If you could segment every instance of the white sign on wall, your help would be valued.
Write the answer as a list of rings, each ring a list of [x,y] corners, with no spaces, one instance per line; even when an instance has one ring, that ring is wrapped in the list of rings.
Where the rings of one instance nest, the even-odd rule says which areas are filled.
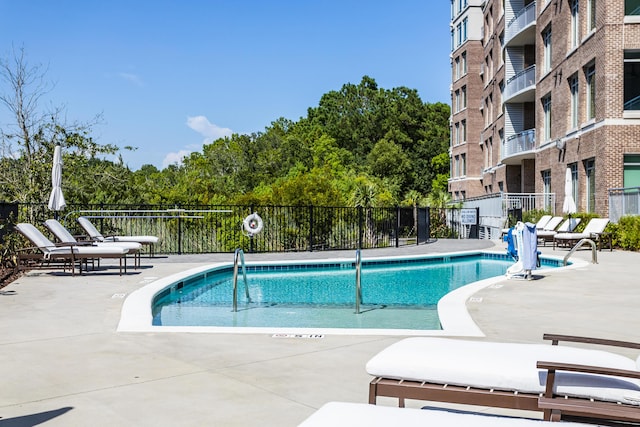
[[[474,208],[468,208],[466,209],[461,209],[461,224],[464,225],[476,225],[478,222],[477,214],[477,210]]]

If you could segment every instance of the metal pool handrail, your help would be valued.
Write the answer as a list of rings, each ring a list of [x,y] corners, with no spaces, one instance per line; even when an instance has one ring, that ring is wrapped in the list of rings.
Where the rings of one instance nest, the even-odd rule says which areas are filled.
[[[355,269],[356,267],[356,280],[355,311],[356,314],[360,314],[360,306],[362,298],[361,287],[361,254],[360,249],[357,249],[356,252]]]
[[[234,256],[233,279],[233,312],[237,312],[237,291],[238,269],[238,260],[242,261],[241,262],[244,283],[245,285],[245,292],[247,301],[251,302],[248,288],[248,284],[246,274],[246,269],[244,257],[244,253],[242,249],[239,248],[235,250]]]

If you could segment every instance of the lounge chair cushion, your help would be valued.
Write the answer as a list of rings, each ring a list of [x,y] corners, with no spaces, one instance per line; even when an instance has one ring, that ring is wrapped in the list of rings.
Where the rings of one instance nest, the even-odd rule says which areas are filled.
[[[369,427],[416,426],[458,427],[462,426],[475,427],[538,427],[555,426],[559,423],[552,424],[548,421],[473,413],[465,413],[439,409],[420,409],[392,407],[357,403],[329,402],[324,405],[298,426],[303,427],[318,427],[365,426]],[[567,422],[561,422],[562,427],[586,426],[586,424]]]
[[[45,220],[45,225],[61,242],[68,243],[78,243],[74,236],[58,221],[54,219]],[[140,250],[142,246],[140,243],[134,241],[128,242],[122,241],[124,242],[95,242],[95,245],[99,247],[110,247],[119,243],[121,243],[117,246],[122,246],[132,252]]]
[[[102,235],[89,219],[85,217],[79,217],[77,220],[93,240],[108,242],[136,242],[144,244],[155,244],[159,241],[158,237],[145,235],[131,236],[110,236],[106,237]]]
[[[23,234],[48,257],[55,255],[61,256],[73,253],[81,255],[95,255],[97,259],[99,256],[123,255],[127,254],[129,249],[115,245],[111,247],[85,246],[57,246],[43,235],[36,227],[28,223],[20,223],[15,226]]]
[[[501,390],[516,391],[523,393],[543,393],[545,388],[546,370],[536,369],[537,361],[547,361],[578,364],[637,371],[636,361],[623,356],[605,351],[543,344],[502,343],[421,337],[404,339],[386,348],[371,359],[366,366],[367,373],[377,377],[399,379]],[[640,405],[640,381],[633,379],[625,379],[589,374],[558,372],[556,376],[557,394]]]
[[[159,239],[155,236],[137,235],[132,236],[110,236],[104,238],[104,242],[114,242],[118,243],[123,242],[135,242],[145,244],[153,244],[158,243]]]

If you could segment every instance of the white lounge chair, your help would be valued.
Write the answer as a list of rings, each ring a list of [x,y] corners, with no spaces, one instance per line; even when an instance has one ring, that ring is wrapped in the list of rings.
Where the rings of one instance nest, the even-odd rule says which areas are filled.
[[[543,215],[538,221],[536,224],[536,229],[539,230],[544,229],[545,227],[552,218],[553,218],[552,215]]]
[[[574,403],[578,401],[602,406],[599,410],[604,413],[612,408],[630,413],[640,420],[640,375],[635,360],[606,351],[557,345],[559,341],[577,342],[626,347],[640,350],[640,344],[590,338],[553,335],[544,335],[556,345],[538,344],[502,343],[438,338],[408,338],[395,343],[374,356],[366,365],[367,372],[374,377],[370,384],[369,403],[375,404],[378,396],[396,397],[403,407],[405,398],[538,411],[544,411],[545,419],[551,419],[552,412],[539,404],[539,400],[543,398]],[[537,367],[546,360],[562,366],[575,366],[574,373],[560,370],[548,376],[549,369]],[[595,372],[588,367],[598,367]]]
[[[123,236],[103,236],[88,218],[84,217],[80,217],[76,219],[92,240],[99,242],[135,242],[149,246],[150,256],[152,256],[154,251],[154,245],[158,243],[159,239],[155,236],[145,235]]]
[[[537,221],[536,226],[536,230],[543,230],[552,219],[552,215],[544,215]],[[502,230],[502,234],[503,236],[507,234],[509,230],[509,228],[503,228]],[[559,224],[561,220],[561,216],[559,222],[558,220],[558,224]]]
[[[554,237],[554,244],[553,248],[555,249],[556,245],[572,245],[583,239],[592,239],[601,247],[603,242],[602,241],[603,234],[606,227],[609,222],[609,218],[592,218],[581,233],[557,233]],[[609,241],[609,246],[611,250],[611,242]]]
[[[137,267],[140,263],[140,251],[142,247],[142,244],[135,242],[105,242],[83,241],[78,241],[60,222],[55,219],[48,219],[43,223],[60,242],[80,246],[86,246],[111,247],[116,246],[128,249],[128,253],[134,256],[134,266]]]
[[[549,230],[545,229],[543,230],[539,230],[537,234],[538,239],[542,241],[544,246],[546,246],[546,242],[553,241],[554,236],[559,233],[568,233],[573,231],[577,225],[581,222],[581,218],[567,218],[558,228],[554,230]]]
[[[350,427],[354,426],[379,427],[401,426],[406,427],[421,426],[450,427],[551,427],[560,425],[552,422],[532,419],[464,412],[441,409],[427,409],[397,408],[358,403],[328,402],[301,423],[298,427]],[[559,424],[564,427],[595,426],[590,424],[568,422]]]
[[[112,258],[118,258],[120,262],[120,275],[122,275],[123,268],[126,273],[126,257],[129,249],[117,246],[109,247],[87,246],[81,246],[67,243],[59,245],[54,244],[35,227],[31,224],[27,223],[20,223],[16,225],[16,229],[28,239],[37,248],[41,251],[45,260],[62,260],[69,261],[71,265],[72,275],[75,275],[75,261],[80,261],[79,266],[80,274],[82,271],[82,262],[89,259]]]

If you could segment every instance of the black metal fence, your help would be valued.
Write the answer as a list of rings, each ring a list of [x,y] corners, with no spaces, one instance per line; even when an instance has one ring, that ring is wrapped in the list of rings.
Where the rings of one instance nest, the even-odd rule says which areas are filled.
[[[238,248],[251,252],[313,251],[389,247],[423,243],[434,238],[459,237],[459,226],[450,219],[457,217],[454,210],[445,210],[425,208],[373,208],[294,206],[188,206],[70,205],[63,211],[58,213],[50,211],[45,204],[20,203],[12,206],[17,206],[17,222],[29,222],[39,227],[47,218],[55,217],[74,234],[80,235],[85,234],[75,219],[81,216],[88,217],[104,235],[154,235],[161,239],[155,249],[156,253],[173,254],[231,252]],[[243,220],[253,212],[258,213],[264,222],[263,230],[251,238],[242,227]]]

